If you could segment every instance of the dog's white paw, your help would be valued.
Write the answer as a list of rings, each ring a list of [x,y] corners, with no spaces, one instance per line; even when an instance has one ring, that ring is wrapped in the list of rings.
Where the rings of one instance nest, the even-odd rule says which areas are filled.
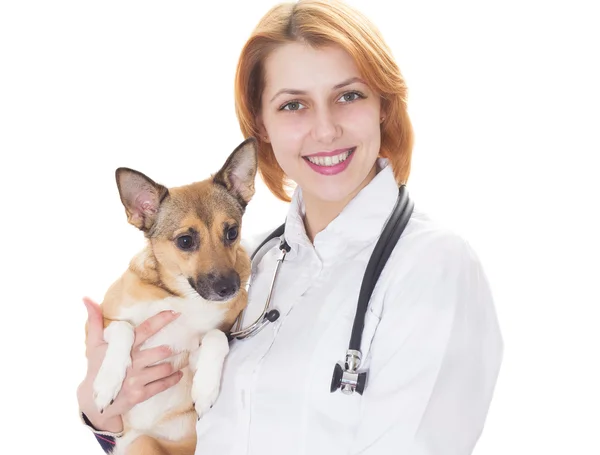
[[[215,402],[219,394],[223,362],[229,351],[229,344],[226,336],[221,330],[212,330],[203,337],[201,345],[197,351],[192,354],[190,361],[194,374],[191,393],[195,408],[199,418],[207,412]]]
[[[197,376],[194,379],[191,393],[195,408],[199,418],[207,412],[213,405],[218,397],[220,389],[220,381],[209,380],[205,377],[201,378]]]
[[[93,398],[98,410],[102,413],[113,401],[121,389],[127,370],[131,365],[131,350],[134,339],[134,329],[129,323],[121,321],[117,321],[112,323],[104,330],[104,337],[108,344],[104,360],[94,381],[93,388]]]
[[[93,384],[93,395],[94,401],[99,411],[102,413],[106,407],[110,405],[116,397],[122,387],[123,381],[126,375],[127,368],[132,364],[130,358],[128,362],[124,362],[120,365],[111,365],[104,362],[100,369]]]

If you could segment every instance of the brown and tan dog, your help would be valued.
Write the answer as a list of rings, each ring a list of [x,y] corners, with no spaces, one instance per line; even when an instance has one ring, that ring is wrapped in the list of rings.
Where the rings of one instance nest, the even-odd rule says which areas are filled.
[[[223,362],[230,349],[226,335],[247,302],[246,284],[250,274],[250,258],[239,242],[242,218],[248,203],[254,194],[254,183],[257,170],[257,151],[255,138],[248,138],[235,149],[218,172],[205,180],[180,187],[167,188],[135,170],[120,167],[116,172],[117,187],[129,222],[143,232],[147,240],[146,247],[132,259],[128,269],[108,290],[101,305],[105,323],[104,337],[108,344],[105,358],[94,383],[94,400],[100,410],[105,409],[118,394],[131,361],[131,350],[134,339],[134,327],[149,317],[163,310],[172,310],[182,313],[178,318],[145,342],[143,349],[166,344],[175,354],[167,360],[184,373],[176,385],[137,405],[123,416],[124,435],[117,439],[113,454],[146,454],[193,455],[196,441],[195,426],[198,419],[211,407],[218,395]]]

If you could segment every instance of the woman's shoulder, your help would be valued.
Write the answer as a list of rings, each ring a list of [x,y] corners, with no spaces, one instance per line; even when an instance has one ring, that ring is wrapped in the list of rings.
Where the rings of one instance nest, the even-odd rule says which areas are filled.
[[[449,225],[433,218],[426,212],[416,208],[399,242],[389,258],[390,266],[385,271],[384,307],[388,316],[394,318],[394,314],[403,318],[408,308],[432,309],[446,311],[460,305],[464,307],[472,307],[471,302],[485,305],[493,301],[488,279],[478,253],[463,233]]]
[[[426,211],[416,206],[401,239],[401,244],[405,254],[411,254],[411,258],[416,262],[451,262],[462,259],[465,255],[477,260],[477,255],[469,239],[455,227],[445,222],[435,218]]]
[[[432,286],[440,288],[448,287],[450,289],[454,287],[459,277],[469,275],[484,276],[483,265],[479,255],[470,241],[464,234],[454,227],[432,216],[428,212],[416,206],[400,240],[391,255],[389,260],[393,266],[388,269],[392,287],[403,287],[410,283],[418,283],[422,286]]]

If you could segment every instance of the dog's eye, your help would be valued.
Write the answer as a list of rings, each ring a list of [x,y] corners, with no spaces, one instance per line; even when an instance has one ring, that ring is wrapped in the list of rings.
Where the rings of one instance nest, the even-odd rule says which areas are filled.
[[[231,242],[232,241],[233,241],[237,238],[238,234],[238,228],[234,226],[234,227],[229,228],[226,233],[226,239]]]
[[[194,240],[192,236],[188,235],[180,236],[177,240],[177,244],[180,249],[184,250],[188,250],[193,248],[194,246]]]

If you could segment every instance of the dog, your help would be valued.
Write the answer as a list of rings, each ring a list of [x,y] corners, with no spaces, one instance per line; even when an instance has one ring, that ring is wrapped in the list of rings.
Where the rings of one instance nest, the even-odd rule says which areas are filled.
[[[144,233],[146,245],[130,262],[125,273],[109,287],[101,304],[104,320],[104,337],[108,345],[105,357],[93,385],[95,405],[102,412],[118,394],[131,362],[131,350],[134,340],[134,327],[149,317],[163,310],[172,310],[182,313],[179,317],[145,342],[141,349],[164,345],[169,346],[175,354],[167,360],[184,373],[177,384],[138,404],[123,416],[124,435],[116,440],[113,455],[156,454],[193,455],[196,442],[195,423],[211,407],[218,396],[223,363],[229,351],[228,332],[247,303],[246,285],[250,276],[250,257],[240,243],[242,220],[247,206],[255,192],[254,184],[257,171],[257,142],[251,137],[239,144],[229,156],[219,171],[204,180],[184,186],[168,188],[135,170],[121,167],[115,173],[119,195],[129,222]]]

